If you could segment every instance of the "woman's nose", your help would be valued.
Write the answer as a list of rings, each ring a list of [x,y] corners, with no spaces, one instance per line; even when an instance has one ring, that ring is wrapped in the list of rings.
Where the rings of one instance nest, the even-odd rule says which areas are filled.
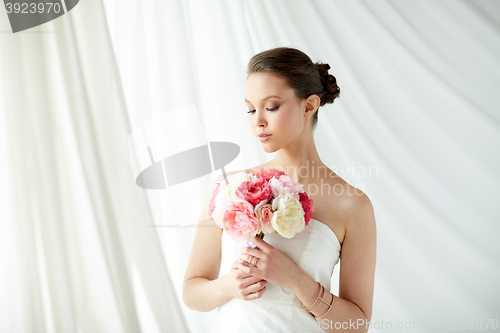
[[[265,115],[264,111],[258,110],[256,110],[255,125],[258,126],[266,126],[267,124],[265,117]]]

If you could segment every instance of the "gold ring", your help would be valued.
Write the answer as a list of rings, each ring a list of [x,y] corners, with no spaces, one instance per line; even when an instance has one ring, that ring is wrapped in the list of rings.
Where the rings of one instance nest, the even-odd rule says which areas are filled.
[[[258,257],[252,256],[251,260],[250,261],[250,265],[253,267],[257,267],[257,262],[259,259]]]

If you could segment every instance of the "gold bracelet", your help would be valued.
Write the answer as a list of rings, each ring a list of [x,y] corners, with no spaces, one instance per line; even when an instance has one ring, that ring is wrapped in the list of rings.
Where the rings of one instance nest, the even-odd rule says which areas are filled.
[[[317,282],[319,287],[318,292],[315,298],[315,299],[312,304],[306,307],[305,307],[303,303],[301,301],[301,307],[307,311],[309,312],[311,311],[307,308],[309,308],[313,305],[315,304],[318,299],[319,296],[322,289],[321,283]]]
[[[324,295],[325,289],[320,283],[320,285],[321,291],[319,296],[318,296],[317,300],[319,300],[318,304],[313,308],[308,311],[309,312],[312,314],[312,311],[316,310],[321,304],[321,301]]]
[[[330,303],[331,304],[326,303],[322,298],[321,301],[322,301],[326,304],[328,305],[328,309],[320,316],[314,316],[319,319],[320,318],[324,317],[330,310],[334,302],[335,296],[332,292],[332,299]]]

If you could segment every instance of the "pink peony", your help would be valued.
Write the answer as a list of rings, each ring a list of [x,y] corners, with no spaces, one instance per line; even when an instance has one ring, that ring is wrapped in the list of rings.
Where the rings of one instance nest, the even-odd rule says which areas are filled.
[[[271,187],[267,181],[265,181],[263,177],[259,177],[254,180],[244,182],[237,188],[236,192],[236,196],[241,199],[247,201],[254,206],[258,205],[262,201],[270,201],[272,194]]]
[[[292,195],[295,199],[299,200],[299,190],[301,189],[301,185],[294,182],[290,176],[286,175],[281,175],[278,179],[274,177],[269,181],[272,191],[273,197],[276,198],[280,196],[280,195],[284,195],[288,193]]]
[[[294,193],[298,194],[302,189],[302,185],[298,183],[294,182],[294,181],[290,176],[286,175],[282,175],[279,177],[279,181],[284,185],[282,186],[289,188],[290,192],[290,193]]]
[[[277,169],[272,169],[265,170],[262,166],[254,175],[257,177],[263,177],[265,181],[269,181],[273,176],[278,179],[281,175],[285,175],[285,173],[284,172]]]
[[[255,216],[253,206],[246,201],[237,199],[230,202],[226,207],[223,218],[223,226],[229,237],[238,242],[250,239],[252,237],[257,233],[259,226],[259,222]]]
[[[261,231],[265,234],[274,232],[274,229],[271,224],[271,220],[273,215],[272,207],[271,204],[267,203],[267,201],[262,201],[255,207],[254,211],[256,216],[260,223],[259,230],[260,231]]]
[[[314,212],[314,205],[313,200],[304,192],[300,192],[302,193],[299,193],[300,198],[300,202],[304,211],[305,226],[306,224],[307,226],[311,218],[311,213]]]
[[[215,197],[219,194],[220,190],[220,183],[218,183],[216,187],[212,192],[211,197],[209,204],[209,209],[208,213],[211,218],[213,213],[213,212],[215,209],[215,205],[214,201]]]

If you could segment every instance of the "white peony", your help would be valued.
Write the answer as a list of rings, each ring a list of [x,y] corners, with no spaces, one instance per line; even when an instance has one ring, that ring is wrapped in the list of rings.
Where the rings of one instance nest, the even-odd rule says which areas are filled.
[[[274,212],[271,221],[272,227],[281,235],[286,238],[292,238],[297,233],[302,232],[305,226],[304,211],[300,202],[289,193],[287,193],[275,198],[272,202],[272,209]]]

